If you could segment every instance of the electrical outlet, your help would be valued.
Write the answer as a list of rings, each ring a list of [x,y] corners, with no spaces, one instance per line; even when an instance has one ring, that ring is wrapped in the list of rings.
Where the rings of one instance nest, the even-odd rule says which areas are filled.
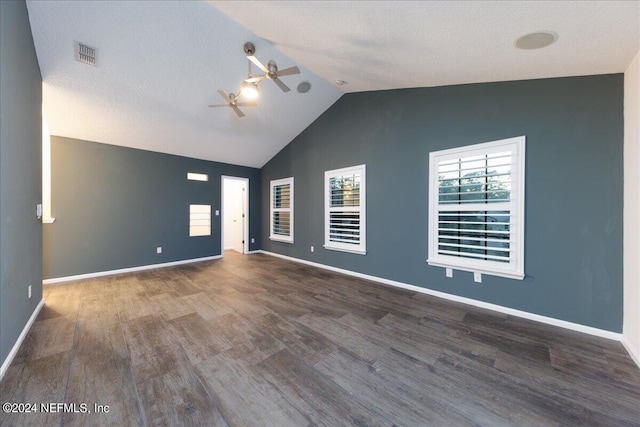
[[[474,272],[474,282],[478,283],[482,283],[482,274],[478,272]]]
[[[450,268],[446,268],[446,277],[448,278],[452,278],[453,276],[453,270]]]
[[[314,246],[310,246],[310,250],[313,254],[314,250]]]
[[[163,253],[162,252],[162,247],[157,247],[156,249],[156,253],[159,254]]]
[[[28,287],[28,299],[31,299],[32,295],[32,287],[30,284]]]
[[[215,210],[215,216],[219,216],[220,215],[220,211],[219,210]]]
[[[251,242],[252,244],[255,243],[255,238],[251,238]]]

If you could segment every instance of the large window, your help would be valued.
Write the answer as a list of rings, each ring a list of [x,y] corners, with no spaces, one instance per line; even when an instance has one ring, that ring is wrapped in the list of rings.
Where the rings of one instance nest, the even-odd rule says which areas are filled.
[[[342,169],[325,172],[325,248],[362,254],[366,254],[366,239],[365,190],[365,165],[361,165]]]
[[[427,262],[431,265],[519,279],[524,279],[524,216],[525,136],[429,153],[429,252]]]
[[[284,242],[293,243],[293,223],[294,219],[293,210],[294,197],[293,177],[283,179],[270,181],[270,239]]]

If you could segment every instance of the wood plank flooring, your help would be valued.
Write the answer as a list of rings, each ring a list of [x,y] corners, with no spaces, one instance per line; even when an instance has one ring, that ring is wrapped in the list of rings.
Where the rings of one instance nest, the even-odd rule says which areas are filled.
[[[261,254],[244,256],[228,251],[221,260],[68,283],[45,286],[46,304],[0,385],[1,402],[87,404],[91,414],[65,411],[0,415],[1,426],[65,426],[69,425],[158,426],[579,426],[640,426],[640,371],[619,343],[333,273]],[[109,405],[109,413],[94,413],[94,404]]]

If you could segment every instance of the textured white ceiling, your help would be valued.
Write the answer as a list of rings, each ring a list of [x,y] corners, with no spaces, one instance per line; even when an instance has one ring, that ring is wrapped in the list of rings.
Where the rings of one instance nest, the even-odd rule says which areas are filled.
[[[27,1],[33,35],[44,82],[44,103],[51,134],[256,167],[264,164],[346,92],[536,78],[623,72],[640,48],[640,3],[636,1],[546,2],[466,1],[438,2],[360,1],[300,2],[102,1]],[[241,47],[248,39],[255,43],[259,60],[276,59],[281,69],[298,64],[303,74],[282,78],[293,90],[285,94],[269,81],[259,84],[262,92],[258,107],[243,108],[247,117],[239,118],[228,108],[211,109],[206,106],[223,102],[215,90],[235,91],[246,74],[247,62]],[[512,46],[518,36],[539,30],[552,30],[559,34],[558,43],[538,51],[519,51]],[[98,48],[98,67],[87,66],[74,61],[74,40]],[[313,85],[308,94],[296,93],[295,86],[305,79]],[[335,78],[350,82],[345,86],[335,86]]]
[[[259,36],[272,42],[283,53],[330,82],[341,79],[349,83],[341,88],[344,92],[430,86],[624,72],[640,48],[640,1],[469,1],[301,1],[277,2],[267,1],[247,3],[234,1],[212,2],[214,6]],[[538,31],[553,31],[559,35],[558,41],[546,49],[525,51],[514,48],[514,42],[519,36]]]
[[[282,69],[295,64],[273,46],[258,39],[253,33],[204,2],[137,1],[28,1],[28,9],[38,58],[42,74],[45,111],[51,134],[235,164],[260,167],[305,128],[342,95],[339,90],[302,66],[301,74],[282,78],[293,90],[284,94],[272,81],[260,83],[262,95],[258,107],[243,108],[247,117],[239,118],[228,108],[207,108],[208,104],[224,104],[216,89],[235,93],[247,72],[247,60],[242,47],[246,41],[253,40],[257,48],[256,56],[264,62],[274,58]],[[74,40],[98,48],[96,68],[82,64],[74,60]],[[304,95],[294,89],[303,79],[312,83],[312,90]]]

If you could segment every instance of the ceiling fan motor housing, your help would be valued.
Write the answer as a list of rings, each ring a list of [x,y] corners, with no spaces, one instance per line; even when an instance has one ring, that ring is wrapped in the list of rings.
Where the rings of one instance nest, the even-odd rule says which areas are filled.
[[[244,45],[244,51],[247,56],[253,56],[255,53],[255,45],[251,42],[246,42]]]
[[[267,78],[272,80],[277,78],[277,74],[278,68],[276,63],[272,60],[270,60],[267,64],[268,73],[266,73]]]

